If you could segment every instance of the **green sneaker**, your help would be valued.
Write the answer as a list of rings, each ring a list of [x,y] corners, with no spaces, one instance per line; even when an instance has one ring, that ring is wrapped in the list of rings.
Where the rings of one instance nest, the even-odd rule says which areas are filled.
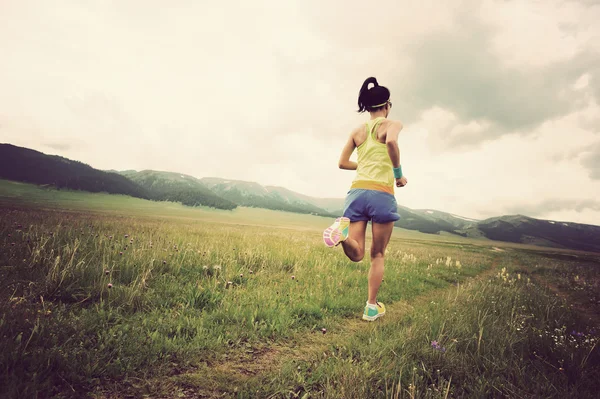
[[[369,321],[373,321],[382,316],[385,315],[386,309],[385,311],[385,306],[383,303],[377,302],[376,308],[375,306],[367,304],[364,310],[363,317],[362,315],[363,320]]]

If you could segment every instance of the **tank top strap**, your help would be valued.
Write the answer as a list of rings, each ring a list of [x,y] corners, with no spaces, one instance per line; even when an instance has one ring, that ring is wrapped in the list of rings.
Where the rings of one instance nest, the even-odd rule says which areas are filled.
[[[376,133],[379,126],[383,121],[386,118],[380,117],[372,121],[373,122],[371,126],[370,127],[370,122],[366,122],[367,134],[367,138],[371,138],[372,140],[377,141]]]

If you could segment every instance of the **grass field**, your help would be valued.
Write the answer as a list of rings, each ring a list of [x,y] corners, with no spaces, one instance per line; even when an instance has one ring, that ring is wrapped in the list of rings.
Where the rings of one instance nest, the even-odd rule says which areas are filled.
[[[224,397],[257,398],[459,398],[486,397],[593,398],[600,388],[599,315],[600,255],[550,250],[445,236],[432,236],[396,228],[386,255],[386,272],[379,299],[389,307],[386,316],[372,324],[359,320],[365,302],[368,258],[359,263],[348,262],[340,248],[326,249],[319,236],[330,220],[313,216],[244,208],[228,211],[190,208],[111,195],[65,192],[0,181],[0,396],[10,398],[119,398],[126,397],[179,398]]]

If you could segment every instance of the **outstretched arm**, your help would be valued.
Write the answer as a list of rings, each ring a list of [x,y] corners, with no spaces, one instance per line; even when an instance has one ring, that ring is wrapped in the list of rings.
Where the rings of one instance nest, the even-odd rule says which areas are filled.
[[[344,146],[338,164],[340,169],[351,170],[357,170],[357,163],[349,160],[356,146],[354,142],[353,135],[350,135],[349,139]]]

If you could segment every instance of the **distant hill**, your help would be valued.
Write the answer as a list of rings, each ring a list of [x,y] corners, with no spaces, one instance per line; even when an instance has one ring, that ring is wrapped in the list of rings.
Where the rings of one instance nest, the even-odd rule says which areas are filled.
[[[433,221],[437,220],[442,221],[451,225],[453,230],[462,229],[468,228],[475,225],[480,221],[476,219],[467,218],[460,216],[436,210],[426,209],[418,209],[411,211],[416,214],[421,215],[426,218]]]
[[[471,238],[487,238],[492,240],[587,251],[600,252],[600,226],[537,219],[521,215],[509,215],[491,218],[481,221],[433,210],[413,210],[403,207],[399,207],[401,219],[395,224],[399,227],[430,233],[437,234],[443,231]]]
[[[341,216],[345,198],[314,198],[278,186],[263,186],[258,183],[210,177],[199,179],[184,174],[146,170],[139,172],[132,170],[118,172],[97,170],[83,163],[58,156],[47,155],[37,151],[8,144],[0,144],[0,179],[5,179],[84,191],[113,193],[148,199],[174,201],[193,206],[201,205],[224,209],[234,209],[237,205],[333,217]],[[467,237],[486,238],[494,240],[580,250],[600,252],[600,226],[536,219],[521,215],[510,215],[491,218],[481,221],[431,209],[410,209],[399,205],[398,211],[402,218],[394,224],[399,227],[434,234],[446,232]]]
[[[50,185],[60,188],[64,188],[94,192],[105,192],[115,194],[122,194],[145,199],[150,199],[150,195],[145,189],[120,174],[97,170],[86,164],[55,155],[47,155],[37,151],[8,144],[0,144],[0,178],[43,185]]]
[[[571,249],[600,252],[600,226],[537,219],[521,215],[510,215],[487,219],[478,223],[476,228],[484,234],[487,238],[495,240]]]
[[[307,203],[324,210],[331,214],[338,215],[342,213],[344,205],[344,198],[320,198],[312,197],[295,192],[283,187],[275,186],[265,186],[266,190],[272,194],[276,194],[290,202]]]
[[[302,199],[298,194],[286,189],[275,187],[268,188],[257,183],[251,182],[210,177],[200,178],[200,182],[209,188],[216,194],[233,202],[242,206],[262,208],[325,216],[335,216],[331,212],[317,206],[312,203]]]
[[[395,225],[402,228],[413,230],[417,230],[424,233],[436,234],[443,231],[454,233],[461,228],[463,220],[457,217],[453,217],[449,214],[437,211],[427,210],[412,210],[403,206],[398,206],[398,212],[401,218]]]
[[[584,224],[537,219],[521,215],[509,215],[491,218],[482,221],[433,210],[413,210],[403,207],[399,207],[399,212],[402,218],[395,224],[399,227],[435,234],[443,231],[471,238],[487,238],[492,240],[561,248],[600,252],[600,226]]]
[[[104,192],[112,194],[120,194],[152,200],[180,202],[185,205],[194,206],[200,205],[223,209],[234,209],[237,205],[225,199],[219,197],[193,177],[173,173],[148,171],[138,172],[129,170],[123,172],[98,170],[86,164],[58,156],[45,154],[37,151],[8,144],[0,144],[0,178],[4,179],[52,186],[60,188],[93,192]]]
[[[177,173],[147,170],[140,172],[130,170],[118,172],[147,190],[154,200],[179,202],[184,205],[193,206],[198,206],[200,205],[229,210],[236,208],[237,204],[217,195],[194,177]]]

